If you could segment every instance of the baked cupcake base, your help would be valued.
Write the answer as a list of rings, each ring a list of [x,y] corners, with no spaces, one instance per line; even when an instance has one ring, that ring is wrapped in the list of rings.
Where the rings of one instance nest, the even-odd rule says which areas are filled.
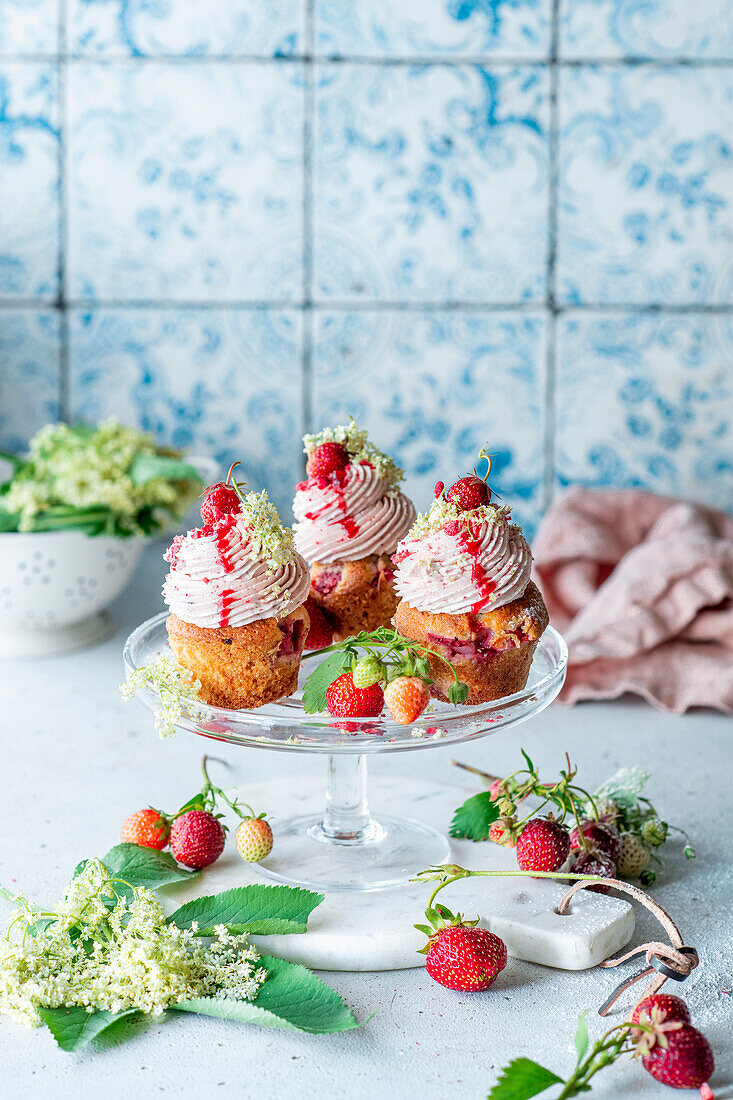
[[[394,624],[399,633],[411,640],[424,643],[452,663],[459,678],[469,686],[470,693],[465,706],[494,700],[525,688],[536,646],[549,621],[548,613],[541,595],[535,584],[530,581],[522,597],[489,613],[451,615],[422,612],[401,600],[394,615]],[[441,659],[428,655],[436,694],[445,699],[454,677]]]
[[[311,599],[323,609],[334,630],[334,640],[338,641],[363,631],[371,631],[381,626],[389,626],[400,599],[393,587],[394,568],[389,554],[369,556],[358,560],[327,563],[314,562],[311,567]]]
[[[201,683],[200,695],[205,703],[232,709],[255,708],[291,695],[296,689],[303,644],[309,628],[308,612],[301,606],[280,621],[275,618],[262,619],[241,627],[204,628],[184,622],[171,614],[166,623],[171,649],[177,662],[192,673]]]

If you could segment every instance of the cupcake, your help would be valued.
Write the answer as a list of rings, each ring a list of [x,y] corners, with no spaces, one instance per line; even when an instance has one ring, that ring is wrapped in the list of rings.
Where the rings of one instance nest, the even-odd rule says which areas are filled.
[[[304,606],[310,584],[307,564],[295,549],[292,531],[283,527],[276,510],[265,493],[246,493],[228,484],[211,487],[201,507],[203,526],[176,537],[164,556],[170,567],[162,592],[171,613],[166,623],[174,658],[200,681],[200,695],[206,703],[234,709],[258,707],[289,695],[296,689],[301,655],[310,623]]]
[[[447,493],[440,482],[436,488],[436,497],[428,513],[420,516],[399,545],[393,559],[396,567],[394,582],[401,599],[394,616],[394,627],[406,638],[422,643],[453,664],[459,679],[469,686],[468,705],[489,701],[521,690],[526,684],[536,645],[548,623],[548,614],[540,592],[530,578],[532,554],[520,527],[511,522],[509,508],[490,503],[490,490],[478,476],[461,478]],[[443,699],[454,679],[441,659],[429,657],[436,693]]]
[[[376,448],[352,420],[349,425],[328,428],[316,435],[304,436],[308,479],[297,485],[294,503],[296,548],[310,564],[311,602],[325,618],[336,641],[363,631],[390,625],[398,600],[393,584],[394,572],[391,555],[416,518],[412,502],[398,489],[403,475],[392,459]]]

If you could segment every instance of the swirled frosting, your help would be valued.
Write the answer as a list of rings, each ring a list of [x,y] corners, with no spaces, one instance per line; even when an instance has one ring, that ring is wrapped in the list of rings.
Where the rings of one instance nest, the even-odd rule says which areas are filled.
[[[394,585],[401,598],[418,610],[437,614],[488,613],[522,596],[529,582],[532,557],[529,546],[520,528],[511,523],[508,509],[488,504],[464,513],[439,498],[426,516],[422,516],[399,545],[393,559],[396,566]]]
[[[274,617],[280,619],[305,602],[311,587],[308,566],[300,555],[288,546],[273,559],[267,557],[248,516],[239,514],[224,517],[217,522],[176,537],[164,557],[171,567],[163,585],[163,596],[170,610],[182,621],[206,628],[240,627],[261,619]]]
[[[330,562],[341,560],[355,560],[375,554],[391,553],[413,524],[416,514],[413,504],[403,493],[390,487],[373,466],[366,462],[352,462],[348,467],[325,476],[310,478],[297,486],[293,507],[296,522],[294,526],[296,547],[307,561]]]

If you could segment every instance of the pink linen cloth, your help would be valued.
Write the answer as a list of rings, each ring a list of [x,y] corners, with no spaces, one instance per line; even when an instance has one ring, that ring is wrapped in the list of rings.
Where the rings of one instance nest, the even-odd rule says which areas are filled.
[[[553,623],[565,636],[570,652],[568,675],[560,700],[568,703],[595,698],[614,698],[625,692],[635,693],[664,710],[681,713],[693,706],[707,706],[733,714],[733,517],[715,509],[638,490],[597,490],[574,488],[565,493],[548,511],[533,546],[535,578],[542,591]]]

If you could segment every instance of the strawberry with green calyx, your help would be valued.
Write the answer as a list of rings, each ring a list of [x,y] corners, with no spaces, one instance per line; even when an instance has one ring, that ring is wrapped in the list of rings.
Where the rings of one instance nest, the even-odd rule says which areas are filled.
[[[207,487],[204,492],[200,511],[204,524],[213,525],[228,515],[234,515],[240,512],[242,500],[241,490],[236,480],[232,482],[232,472],[240,463],[236,462],[231,465],[225,482],[220,482]]]
[[[426,970],[435,981],[447,988],[467,992],[479,992],[489,988],[507,964],[507,950],[503,941],[496,935],[485,929],[477,927],[478,920],[466,921],[443,906],[432,907],[430,903],[425,911],[429,925],[421,924],[414,926],[428,937],[428,942],[419,952],[426,955]]]
[[[157,810],[151,807],[136,812],[126,819],[122,826],[121,833],[122,842],[132,843],[141,847],[145,847],[161,851],[168,845],[170,834],[170,823],[166,817]]]
[[[271,852],[273,845],[273,835],[271,827],[265,819],[265,813],[255,816],[252,810],[250,816],[244,817],[237,828],[235,835],[235,841],[238,853],[245,862],[259,862]]]
[[[401,725],[410,725],[417,720],[426,708],[430,700],[430,693],[427,683],[419,677],[398,676],[390,681],[384,689],[384,698],[385,704],[393,720]]]

